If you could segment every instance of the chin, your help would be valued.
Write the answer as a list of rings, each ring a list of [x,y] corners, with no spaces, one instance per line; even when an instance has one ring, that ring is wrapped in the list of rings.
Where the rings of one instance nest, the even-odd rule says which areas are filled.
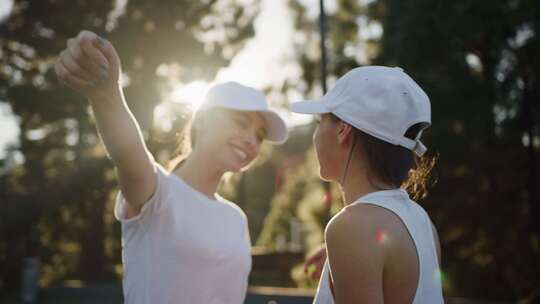
[[[336,181],[336,180],[335,176],[326,171],[321,168],[319,170],[319,176],[323,181],[330,182]]]
[[[229,163],[224,166],[227,169],[224,171],[236,173],[245,171],[246,170],[249,168],[250,163],[246,164],[244,163],[233,162]]]
[[[242,166],[238,171],[239,172],[244,172],[248,170],[254,162],[253,160],[251,161],[243,164],[243,168]]]
[[[237,173],[241,171],[242,171],[243,168],[236,165],[227,165],[229,166],[224,166],[224,171],[227,172]]]
[[[245,171],[248,168],[244,167],[234,167],[232,168],[228,171],[235,173],[237,173]]]

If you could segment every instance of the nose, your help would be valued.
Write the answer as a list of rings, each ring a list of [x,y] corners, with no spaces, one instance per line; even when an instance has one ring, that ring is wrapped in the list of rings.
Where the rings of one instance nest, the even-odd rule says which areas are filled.
[[[257,151],[259,144],[260,144],[255,130],[246,130],[243,138],[244,142],[244,143],[249,150],[249,152],[253,154]]]

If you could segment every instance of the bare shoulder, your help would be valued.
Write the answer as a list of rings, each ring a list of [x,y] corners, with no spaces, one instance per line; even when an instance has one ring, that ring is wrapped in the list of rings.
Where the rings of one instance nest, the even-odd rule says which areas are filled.
[[[379,243],[384,246],[378,246],[379,228],[381,213],[375,206],[359,204],[345,207],[328,224],[325,233],[328,257],[335,292],[336,302],[345,303],[383,303],[382,277],[385,257],[385,243]]]
[[[354,235],[359,231],[376,231],[379,225],[386,220],[394,216],[389,210],[370,204],[354,204],[344,208],[337,214],[332,219],[327,226],[326,230],[326,234],[332,235],[345,233],[354,231]]]
[[[325,236],[328,246],[336,246],[345,245],[350,246],[354,244],[365,244],[366,241],[377,241],[380,237],[380,233],[383,228],[384,223],[388,223],[389,219],[396,217],[391,212],[380,207],[368,204],[356,204],[345,207],[333,217],[326,227]]]

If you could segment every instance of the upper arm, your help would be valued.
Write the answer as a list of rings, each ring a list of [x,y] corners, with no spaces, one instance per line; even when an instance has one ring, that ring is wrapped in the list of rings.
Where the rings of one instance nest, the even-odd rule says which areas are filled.
[[[138,124],[135,118],[130,111],[121,93],[106,96],[107,99],[99,102],[93,102],[92,107],[96,120],[98,132],[103,143],[115,166],[118,183],[126,201],[132,212],[138,213],[142,206],[151,196],[156,189],[157,181],[155,162],[152,156],[148,151]]]
[[[368,215],[349,212],[345,209],[330,222],[326,230],[326,240],[328,256],[335,294],[335,300],[336,304],[353,303],[383,303],[383,282],[384,248],[376,242],[378,229]]]
[[[156,190],[157,186],[157,169],[150,160],[142,164],[135,164],[135,168],[125,169],[116,165],[116,172],[120,189],[127,203],[127,217],[130,218],[137,215],[140,211],[145,202],[149,200]]]

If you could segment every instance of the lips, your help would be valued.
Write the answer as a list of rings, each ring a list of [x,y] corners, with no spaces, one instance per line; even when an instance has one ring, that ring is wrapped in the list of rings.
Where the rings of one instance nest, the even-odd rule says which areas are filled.
[[[234,147],[233,145],[232,149],[244,162],[247,158],[248,154],[244,151],[241,149],[237,147]]]

